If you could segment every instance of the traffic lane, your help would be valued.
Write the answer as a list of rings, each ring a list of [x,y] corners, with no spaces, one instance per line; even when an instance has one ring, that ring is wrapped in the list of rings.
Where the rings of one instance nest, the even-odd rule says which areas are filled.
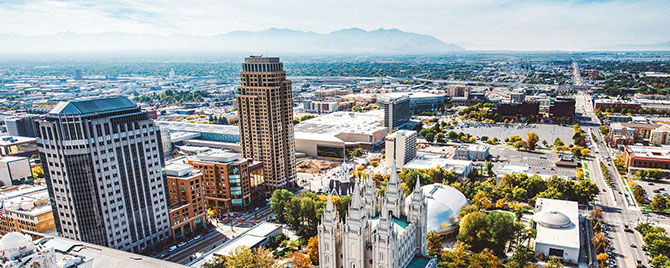
[[[182,261],[195,253],[203,249],[211,247],[213,241],[217,243],[227,239],[225,235],[215,230],[214,234],[201,238],[196,244],[191,244],[187,247],[177,252],[172,254],[164,259],[173,262],[178,262]]]

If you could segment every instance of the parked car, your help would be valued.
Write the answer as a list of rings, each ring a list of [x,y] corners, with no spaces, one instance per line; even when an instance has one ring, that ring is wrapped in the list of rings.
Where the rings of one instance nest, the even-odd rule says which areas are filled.
[[[171,252],[177,249],[177,246],[172,246],[168,248],[168,252]]]

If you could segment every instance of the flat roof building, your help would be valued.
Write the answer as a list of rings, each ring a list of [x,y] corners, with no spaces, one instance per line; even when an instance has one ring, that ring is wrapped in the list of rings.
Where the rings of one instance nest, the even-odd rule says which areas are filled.
[[[186,164],[177,163],[175,162],[168,164],[165,168],[167,180],[169,199],[169,214],[171,225],[173,238],[178,239],[197,230],[205,227],[206,223],[206,211],[205,204],[204,185],[201,172]]]
[[[264,200],[266,195],[265,189],[263,164],[260,162],[250,160],[252,159],[239,158],[239,154],[227,152],[219,150],[212,150],[198,154],[188,160],[188,164],[201,171],[204,183],[204,190],[205,202],[208,208],[218,207],[221,212],[236,211],[243,211],[247,209],[254,203],[259,200]]]
[[[454,159],[470,160],[477,161],[481,161],[486,160],[489,156],[489,146],[480,144],[461,144],[455,149]]]
[[[449,171],[453,171],[455,174],[463,177],[467,177],[472,171],[472,161],[466,160],[459,160],[443,158],[438,155],[420,154],[415,159],[404,165],[404,168],[415,170],[428,169],[440,167],[445,169]]]
[[[546,257],[555,256],[565,262],[575,263],[579,263],[580,239],[580,223],[578,206],[578,202],[542,198],[538,198],[535,207],[535,213],[533,217],[533,221],[537,229],[537,235],[535,239],[535,256],[543,255]]]
[[[3,201],[5,211],[4,216],[0,218],[0,235],[4,235],[10,232],[19,232],[35,236],[36,233],[44,233],[55,228],[55,223],[51,207],[49,203],[49,195],[46,186],[34,186],[22,185],[0,192],[0,197]]]
[[[345,149],[360,147],[366,149],[381,145],[388,132],[387,128],[382,125],[383,117],[383,111],[377,110],[373,110],[365,113],[345,112],[336,112],[301,122],[294,127],[295,131],[295,139],[296,151],[305,153],[310,156],[319,157],[341,159],[345,158]]]
[[[385,159],[386,167],[391,167],[394,161],[397,167],[403,167],[407,163],[416,157],[416,146],[417,132],[409,130],[399,130],[385,137],[385,155],[386,153]]]
[[[9,186],[15,184],[20,184],[27,180],[32,180],[33,178],[30,162],[29,158],[25,157],[11,156],[7,156],[3,157],[0,157],[0,182],[1,186]]]
[[[655,147],[645,146],[629,145],[624,147],[624,152],[626,167],[629,173],[634,173],[635,170],[642,169],[660,169],[666,172],[670,172],[670,147]]]

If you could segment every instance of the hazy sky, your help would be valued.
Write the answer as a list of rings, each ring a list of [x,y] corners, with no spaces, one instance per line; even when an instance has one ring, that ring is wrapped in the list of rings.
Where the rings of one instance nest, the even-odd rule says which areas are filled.
[[[577,50],[623,43],[646,44],[670,41],[670,0],[535,0],[496,0],[428,1],[394,0],[373,1],[357,0],[162,0],[0,0],[0,33],[17,33],[27,35],[55,34],[61,32],[94,33],[112,31],[133,33],[214,35],[239,30],[258,31],[273,27],[325,33],[344,28],[357,27],[368,30],[380,28],[395,28],[405,31],[431,35],[449,43],[457,43],[469,48],[508,49]]]

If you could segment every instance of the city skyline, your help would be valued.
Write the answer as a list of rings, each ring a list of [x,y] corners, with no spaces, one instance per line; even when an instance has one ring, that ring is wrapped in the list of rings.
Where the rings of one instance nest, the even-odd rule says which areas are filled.
[[[450,1],[427,1],[407,3],[400,1],[389,1],[380,6],[377,2],[361,3],[330,3],[321,1],[289,4],[269,1],[243,2],[219,2],[201,1],[187,5],[177,1],[117,1],[101,2],[84,0],[70,1],[57,1],[38,0],[34,1],[5,1],[0,4],[0,34],[41,35],[52,35],[66,32],[87,33],[119,32],[137,34],[212,36],[237,31],[263,31],[270,28],[291,29],[325,34],[342,29],[357,28],[368,30],[396,28],[408,32],[430,35],[446,43],[454,43],[471,50],[595,50],[620,44],[652,44],[670,42],[670,33],[662,29],[670,28],[670,19],[665,13],[670,7],[670,2],[649,0],[637,1],[604,0],[532,1],[511,0],[507,1],[482,0],[462,2]]]

